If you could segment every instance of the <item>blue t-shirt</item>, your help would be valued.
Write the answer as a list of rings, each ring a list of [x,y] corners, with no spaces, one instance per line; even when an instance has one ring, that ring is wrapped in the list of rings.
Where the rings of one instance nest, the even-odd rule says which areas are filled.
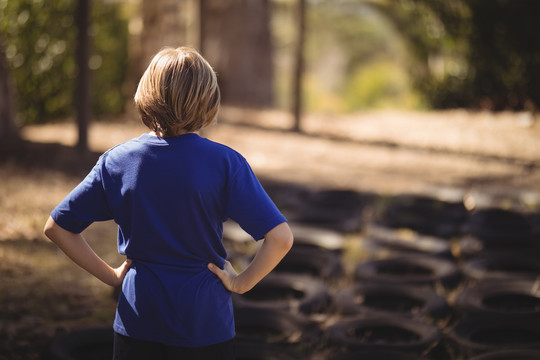
[[[134,261],[123,282],[113,330],[124,335],[176,346],[205,346],[234,338],[234,322],[230,294],[215,275],[207,269],[207,263],[212,262],[223,267],[227,254],[222,242],[223,222],[229,218],[235,221],[256,240],[263,238],[266,233],[286,220],[265,192],[245,159],[235,150],[191,133],[169,138],[160,138],[147,133],[117,146],[104,153],[90,173],[52,212],[51,216],[60,227],[78,234],[95,221],[114,220],[118,225],[118,251]]]

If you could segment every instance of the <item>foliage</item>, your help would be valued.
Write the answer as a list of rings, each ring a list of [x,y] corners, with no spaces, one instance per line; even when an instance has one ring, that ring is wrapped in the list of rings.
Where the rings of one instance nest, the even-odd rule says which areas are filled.
[[[76,28],[74,22],[75,1],[67,0],[0,0],[0,35],[6,48],[6,54],[16,84],[19,119],[23,124],[40,123],[53,119],[70,115],[73,111],[73,95],[77,72],[75,59],[76,37]],[[96,114],[109,113],[117,113],[123,110],[124,100],[122,89],[127,67],[127,25],[125,19],[121,18],[118,4],[103,0],[93,0],[92,5],[92,26],[90,32],[93,45],[89,64],[93,72],[92,96],[93,100],[93,110]]]
[[[509,108],[514,109],[525,107],[527,101],[532,102],[535,106],[540,107],[540,86],[537,80],[540,73],[540,39],[537,35],[540,31],[540,23],[537,18],[540,11],[540,2],[529,0],[500,0],[489,2],[475,0],[470,2],[472,13],[472,29],[470,38],[471,46],[469,57],[469,62],[471,66],[470,80],[474,87],[474,95],[481,100],[487,98],[488,106],[495,109]]]
[[[540,27],[537,16],[540,10],[540,2],[532,0],[495,0],[491,1],[475,0],[401,0],[394,2],[378,3],[373,5],[389,17],[407,41],[415,60],[411,67],[417,88],[426,96],[431,104],[437,108],[462,107],[482,107],[494,110],[511,109],[522,109],[532,106],[540,107],[540,87],[535,80],[540,64],[540,40],[537,35]]]
[[[319,0],[310,4],[308,16],[308,44],[306,55],[308,62],[308,74],[311,79],[316,74],[321,80],[317,82],[312,80],[307,83],[312,86],[307,88],[310,110],[351,111],[375,107],[417,107],[420,102],[417,95],[411,91],[411,80],[405,70],[407,53],[404,43],[390,21],[373,6],[362,1],[344,0]],[[325,92],[327,99],[322,98]]]
[[[306,54],[308,69],[308,98],[314,100],[307,103],[317,110],[330,104],[336,109],[351,110],[384,104],[401,107],[416,106],[419,102],[418,93],[422,103],[434,108],[485,108],[493,110],[530,110],[540,107],[540,82],[536,81],[540,74],[540,22],[536,19],[540,9],[540,1],[533,0],[311,0],[308,9],[308,44]],[[386,71],[396,71],[399,67],[406,76],[392,78]],[[383,87],[391,88],[402,93],[390,96]],[[417,99],[403,101],[407,97]],[[387,99],[377,99],[378,95]],[[324,94],[329,98],[323,101]],[[378,63],[387,65],[373,66]]]
[[[93,110],[96,115],[105,114],[117,114],[123,112],[126,99],[126,95],[124,91],[124,86],[127,75],[128,63],[128,36],[127,19],[123,17],[119,3],[103,0],[93,0],[92,16],[94,23],[92,32],[94,52],[90,59],[90,66],[93,71]]]
[[[352,74],[348,82],[344,97],[348,111],[350,110],[396,107],[401,108],[416,108],[420,107],[420,103],[419,99],[409,87],[407,75],[403,68],[390,61],[375,61],[358,67]]]

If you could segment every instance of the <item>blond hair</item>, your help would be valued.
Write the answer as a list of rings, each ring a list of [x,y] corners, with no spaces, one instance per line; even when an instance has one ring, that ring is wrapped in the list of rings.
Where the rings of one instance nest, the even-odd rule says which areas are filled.
[[[164,137],[174,136],[186,132],[193,132],[212,124],[217,118],[220,102],[220,93],[215,72],[206,60],[194,49],[187,47],[172,48],[168,47],[158,52],[141,78],[134,98],[136,106],[141,116],[143,123],[158,135]]]

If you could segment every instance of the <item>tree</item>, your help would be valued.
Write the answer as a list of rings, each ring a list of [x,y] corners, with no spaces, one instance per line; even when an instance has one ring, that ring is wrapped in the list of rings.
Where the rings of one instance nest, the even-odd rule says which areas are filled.
[[[0,140],[2,144],[18,139],[18,132],[14,122],[15,114],[13,83],[9,72],[8,65],[6,60],[4,48],[0,42]]]
[[[90,77],[90,70],[88,65],[89,59],[89,52],[90,48],[88,32],[89,25],[90,0],[78,0],[75,17],[78,31],[77,36],[77,47],[76,56],[78,71],[76,82],[76,91],[75,98],[77,119],[78,131],[78,141],[77,146],[80,151],[84,153],[88,153],[88,126],[91,114],[91,103],[89,87]]]
[[[202,53],[213,66],[218,74],[218,79],[224,103],[256,107],[267,107],[272,106],[274,101],[273,60],[269,23],[270,19],[269,0],[201,0],[201,25]]]
[[[304,59],[305,27],[306,1],[304,0],[298,0],[297,11],[297,21],[298,25],[297,32],[297,38],[294,58],[295,62],[293,81],[293,104],[292,109],[294,120],[293,131],[301,131],[302,98],[303,93],[302,90],[302,77],[304,69]]]
[[[142,0],[140,4],[140,10],[143,28],[141,34],[141,73],[142,73],[154,55],[162,48],[166,46],[177,47],[185,45],[185,28],[182,26],[183,20],[182,6],[186,4],[186,0],[179,1],[177,0]]]
[[[537,19],[537,15],[540,10],[540,2],[533,0],[495,0],[491,1],[475,0],[402,0],[398,2],[384,2],[372,0],[372,5],[388,16],[408,43],[415,61],[411,67],[417,87],[435,108],[464,107],[477,107],[498,110],[510,109],[515,110],[540,106],[540,86],[536,80],[540,66],[540,38],[536,35],[540,30],[540,23]]]
[[[469,39],[470,47],[468,55],[468,61],[471,68],[468,80],[473,92],[475,102],[485,107],[495,110],[511,109],[515,110],[530,107],[540,108],[540,86],[537,79],[540,74],[540,40],[538,36],[540,25],[537,15],[540,11],[540,2],[532,0],[518,0],[514,1],[500,0],[486,2],[479,0],[470,0],[469,4],[471,11],[471,31]]]
[[[4,41],[4,49],[17,96],[17,119],[23,125],[27,124],[44,123],[50,120],[71,117],[74,113],[74,99],[77,70],[75,50],[77,46],[77,28],[75,24],[75,14],[78,1],[66,0],[45,1],[41,0],[11,0],[0,2],[0,35]],[[123,89],[127,65],[127,13],[122,2],[102,0],[92,0],[91,25],[88,32],[93,44],[89,60],[91,73],[92,111],[96,115],[121,113],[124,109],[125,97]]]

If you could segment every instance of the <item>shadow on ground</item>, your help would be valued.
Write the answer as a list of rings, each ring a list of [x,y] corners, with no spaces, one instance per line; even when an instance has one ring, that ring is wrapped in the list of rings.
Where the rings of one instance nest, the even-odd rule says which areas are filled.
[[[84,176],[92,167],[95,164],[101,153],[93,151],[82,152],[76,148],[56,143],[49,143],[33,142],[25,140],[20,140],[8,145],[0,146],[0,165],[3,163],[16,163],[17,166],[24,168],[43,169],[63,172],[67,175],[78,176],[76,177]]]

